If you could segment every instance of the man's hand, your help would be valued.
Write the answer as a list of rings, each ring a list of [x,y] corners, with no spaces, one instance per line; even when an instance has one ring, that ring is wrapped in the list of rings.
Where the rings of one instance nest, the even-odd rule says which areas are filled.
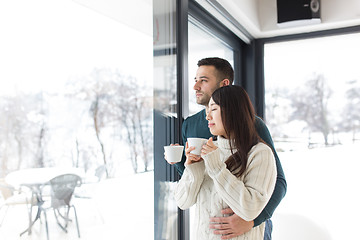
[[[218,217],[210,218],[210,229],[215,229],[213,234],[217,234],[222,235],[221,239],[230,239],[241,235],[251,230],[254,225],[254,221],[249,221],[249,222],[244,220],[233,212],[230,208],[227,208],[222,210],[222,214],[226,214],[231,216],[225,217]]]
[[[175,144],[170,144],[170,146],[179,146],[179,144],[177,143]],[[164,152],[164,158],[167,162],[167,157],[165,153],[165,150]],[[177,162],[169,162],[169,164],[173,165]]]

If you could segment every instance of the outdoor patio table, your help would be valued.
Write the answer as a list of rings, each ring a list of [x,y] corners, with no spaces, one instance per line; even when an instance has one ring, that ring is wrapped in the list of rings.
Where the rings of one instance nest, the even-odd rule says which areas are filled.
[[[18,170],[10,173],[5,177],[5,181],[9,184],[17,187],[24,186],[28,187],[32,192],[32,197],[31,199],[35,198],[37,206],[37,213],[34,219],[32,219],[32,205],[30,207],[29,214],[29,224],[28,228],[23,231],[20,236],[27,232],[30,236],[33,224],[40,218],[41,212],[40,206],[44,203],[42,193],[42,186],[48,184],[51,179],[57,176],[64,174],[75,174],[83,178],[85,174],[84,170],[80,168],[69,168],[54,167],[50,168],[31,168]],[[28,204],[32,204],[31,200]]]

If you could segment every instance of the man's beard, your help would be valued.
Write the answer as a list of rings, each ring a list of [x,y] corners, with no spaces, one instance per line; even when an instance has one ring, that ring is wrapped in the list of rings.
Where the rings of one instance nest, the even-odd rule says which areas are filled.
[[[202,93],[202,97],[198,98],[196,98],[196,100],[197,104],[198,104],[202,105],[207,106],[210,100],[212,93],[213,92],[217,89],[220,88],[220,81],[212,90],[210,95],[207,94],[201,91],[195,92],[198,93]]]
[[[206,95],[208,94],[203,94],[202,97],[196,99],[197,104],[206,106],[206,104],[207,106],[210,100],[210,96]]]

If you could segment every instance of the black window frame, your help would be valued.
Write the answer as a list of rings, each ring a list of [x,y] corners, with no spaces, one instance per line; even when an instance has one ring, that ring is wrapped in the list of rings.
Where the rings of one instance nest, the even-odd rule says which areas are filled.
[[[157,131],[154,135],[163,136],[158,141],[160,145],[165,142],[177,142],[182,144],[181,133],[182,124],[184,120],[184,109],[188,108],[188,62],[188,27],[189,15],[202,25],[201,26],[228,45],[234,52],[234,67],[235,73],[234,80],[235,84],[241,84],[241,79],[243,63],[243,59],[241,55],[245,43],[210,14],[194,0],[176,0],[176,49],[172,49],[176,53],[177,69],[177,103],[176,112],[179,117],[172,119],[167,119],[172,123],[166,124],[172,127],[168,129],[153,128]],[[178,180],[179,176],[174,167],[163,163],[157,163],[157,158],[161,158],[160,154],[154,154],[154,168],[154,178],[155,182],[161,179],[169,182]],[[178,239],[182,240],[189,239],[189,212],[178,209]],[[154,55],[162,55],[162,51],[154,51]],[[154,138],[154,150],[160,147],[156,145]],[[163,121],[163,119],[154,118],[154,121]],[[156,197],[155,202],[156,205]]]
[[[209,13],[201,6],[197,2],[193,1],[189,1],[189,10],[188,14],[198,22],[200,23],[202,28],[205,28],[208,32],[212,34],[229,46],[233,50],[234,54],[234,84],[241,85],[242,63],[242,51],[244,47],[245,43],[237,36],[231,31],[223,24]]]

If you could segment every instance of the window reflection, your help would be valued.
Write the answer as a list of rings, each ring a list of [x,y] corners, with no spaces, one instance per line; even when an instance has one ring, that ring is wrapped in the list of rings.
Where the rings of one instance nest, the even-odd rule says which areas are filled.
[[[177,1],[173,0],[156,0],[153,2],[154,8],[153,32],[154,40],[154,136],[154,147],[155,171],[154,194],[155,220],[154,224],[155,228],[155,239],[178,239],[179,225],[178,221],[179,214],[173,195],[174,183],[170,181],[175,179],[175,171],[174,167],[167,163],[164,157],[164,146],[179,142],[176,136],[179,124],[178,107],[178,93],[177,56],[177,51],[182,51],[177,49],[176,40],[177,27],[176,22],[176,7]]]

